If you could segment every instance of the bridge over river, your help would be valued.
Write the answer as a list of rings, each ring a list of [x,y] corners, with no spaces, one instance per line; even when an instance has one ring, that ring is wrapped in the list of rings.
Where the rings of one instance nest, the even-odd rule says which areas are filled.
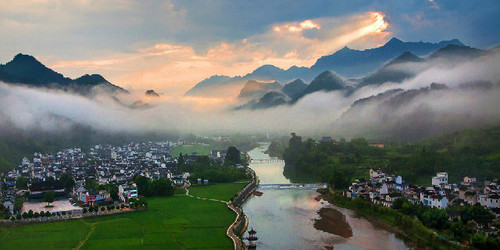
[[[258,164],[275,163],[284,163],[284,161],[276,157],[270,157],[272,158],[262,159],[251,159],[250,163],[254,164]]]
[[[286,184],[260,184],[259,183],[258,188],[263,189],[298,189],[311,190],[309,189],[315,190],[319,188],[327,188],[327,185],[322,183],[313,183],[309,184],[299,183],[288,183]]]

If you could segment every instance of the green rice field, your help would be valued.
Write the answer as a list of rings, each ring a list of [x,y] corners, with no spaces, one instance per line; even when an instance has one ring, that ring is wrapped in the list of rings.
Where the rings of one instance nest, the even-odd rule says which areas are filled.
[[[218,184],[212,184],[205,186],[193,186],[189,188],[190,194],[194,196],[205,198],[221,200],[226,201],[230,201],[233,196],[247,185],[247,183],[222,183]]]
[[[149,210],[124,214],[41,224],[36,224],[6,228],[0,228],[0,249],[136,249],[140,248],[157,249],[232,249],[232,242],[225,234],[228,227],[234,220],[236,216],[224,203],[198,199],[179,194],[171,197],[148,198]],[[192,188],[195,194],[209,198],[224,199],[228,200],[246,184],[219,184]]]

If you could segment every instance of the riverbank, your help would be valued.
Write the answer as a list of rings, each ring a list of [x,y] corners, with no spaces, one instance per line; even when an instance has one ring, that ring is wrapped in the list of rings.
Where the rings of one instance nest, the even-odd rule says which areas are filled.
[[[393,233],[403,240],[408,245],[413,248],[422,248],[443,249],[457,248],[457,245],[452,245],[448,242],[440,238],[434,231],[427,228],[419,221],[406,215],[400,213],[390,208],[385,207],[373,204],[369,202],[357,199],[353,200],[343,196],[337,191],[330,189],[322,189],[317,191],[321,194],[319,197],[324,200],[336,206],[354,211],[359,216],[371,222],[374,226]]]

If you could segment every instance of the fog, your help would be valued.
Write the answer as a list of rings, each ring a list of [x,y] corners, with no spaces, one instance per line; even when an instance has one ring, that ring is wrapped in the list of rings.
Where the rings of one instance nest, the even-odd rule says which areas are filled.
[[[496,53],[461,63],[438,60],[423,63],[398,65],[395,70],[412,71],[416,76],[401,83],[386,83],[376,86],[367,86],[359,89],[350,95],[340,92],[318,92],[306,96],[293,105],[285,105],[265,110],[243,110],[235,111],[234,107],[240,104],[236,98],[202,98],[165,96],[155,97],[145,97],[143,93],[133,93],[116,97],[119,101],[103,93],[98,93],[93,97],[87,97],[60,91],[30,88],[0,83],[0,124],[8,123],[25,130],[34,129],[53,132],[62,131],[69,128],[73,124],[82,124],[101,131],[140,133],[148,132],[205,134],[264,133],[270,132],[284,134],[295,132],[306,135],[393,137],[411,139],[468,128],[496,125],[500,124],[500,70],[500,53]],[[369,97],[396,88],[402,89],[383,98],[366,102],[353,108],[350,107],[356,100]],[[488,88],[474,87],[474,82],[485,81],[491,82],[493,86]],[[429,84],[434,83],[446,84],[449,89],[429,89]],[[396,97],[396,95],[410,89],[419,90],[410,96]],[[131,109],[130,105],[138,100],[149,105]],[[471,83],[468,88],[460,87],[466,83]]]

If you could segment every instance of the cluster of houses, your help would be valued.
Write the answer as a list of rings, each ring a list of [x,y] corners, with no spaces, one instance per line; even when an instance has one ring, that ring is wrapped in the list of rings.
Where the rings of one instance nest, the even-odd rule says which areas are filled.
[[[67,174],[76,182],[70,195],[80,204],[87,205],[111,201],[111,195],[105,190],[86,190],[84,181],[95,180],[99,185],[114,184],[119,187],[119,199],[125,203],[128,199],[137,197],[137,187],[132,183],[135,176],[144,176],[154,180],[161,178],[169,178],[176,186],[183,186],[185,181],[189,174],[180,172],[177,167],[178,159],[171,156],[172,148],[178,144],[174,142],[165,142],[130,143],[121,146],[101,145],[95,145],[86,152],[79,148],[70,148],[51,154],[34,153],[32,160],[24,157],[20,165],[3,175],[2,180],[4,184],[0,194],[0,201],[12,211],[16,196],[27,193],[29,198],[36,200],[42,199],[45,192],[54,192],[56,197],[69,195],[63,184],[59,179],[63,173]],[[29,183],[25,190],[16,189],[15,182],[20,177],[24,177]],[[216,150],[212,152],[211,158],[220,160],[225,157],[225,150]],[[199,156],[195,153],[183,155],[184,163],[194,162]],[[182,144],[189,144],[185,141],[180,140]]]
[[[476,178],[469,177],[465,177],[462,183],[458,184],[449,184],[448,172],[439,172],[432,179],[432,186],[428,187],[414,186],[404,183],[402,177],[387,174],[380,170],[370,169],[370,178],[355,180],[344,193],[349,198],[359,197],[377,204],[390,207],[395,200],[401,197],[415,204],[442,209],[452,205],[463,205],[467,204],[474,205],[478,203],[483,206],[488,208],[500,217],[500,184],[496,181],[485,181],[483,186],[478,185]]]

